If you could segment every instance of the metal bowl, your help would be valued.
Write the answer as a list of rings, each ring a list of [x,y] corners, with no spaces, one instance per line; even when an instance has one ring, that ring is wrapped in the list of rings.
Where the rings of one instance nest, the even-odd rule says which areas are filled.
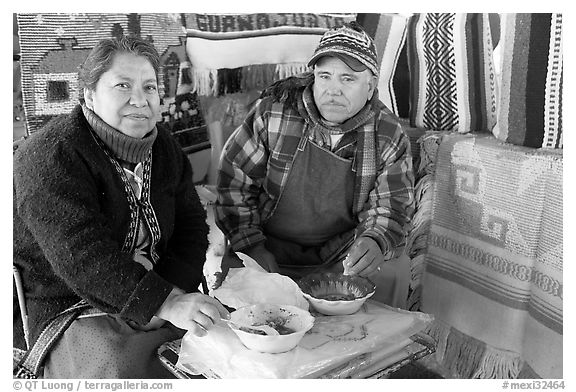
[[[307,311],[295,306],[287,305],[262,304],[253,305],[242,307],[231,313],[231,320],[240,324],[249,326],[270,325],[280,333],[279,335],[263,335],[247,332],[234,328],[232,330],[246,347],[252,350],[267,353],[280,353],[288,351],[296,347],[306,332],[312,328],[314,323],[314,317]]]
[[[340,273],[314,273],[304,277],[297,282],[304,296],[315,310],[325,315],[345,315],[352,314],[358,311],[365,301],[375,293],[376,286],[373,282],[366,278],[355,275],[344,275]]]

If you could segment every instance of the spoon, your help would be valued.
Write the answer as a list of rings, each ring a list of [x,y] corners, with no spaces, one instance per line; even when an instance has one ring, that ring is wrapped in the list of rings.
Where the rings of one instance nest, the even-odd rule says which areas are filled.
[[[273,336],[275,335],[279,335],[279,332],[273,328],[267,325],[251,326],[247,326],[238,324],[230,320],[221,319],[230,326],[239,330],[249,333],[261,335],[269,335]]]

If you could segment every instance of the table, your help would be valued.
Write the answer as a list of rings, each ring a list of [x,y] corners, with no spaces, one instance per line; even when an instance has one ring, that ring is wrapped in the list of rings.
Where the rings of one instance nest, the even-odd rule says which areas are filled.
[[[319,378],[337,379],[352,378],[386,378],[404,366],[417,360],[425,357],[436,351],[436,344],[431,337],[423,333],[419,333],[412,335],[406,345],[391,354],[386,354],[386,356],[379,356],[377,352],[363,354],[342,365],[330,370]],[[164,344],[158,348],[158,356],[164,366],[177,377],[181,379],[197,378],[197,377],[176,366],[180,349],[181,338]],[[214,374],[203,374],[207,378],[221,378]]]

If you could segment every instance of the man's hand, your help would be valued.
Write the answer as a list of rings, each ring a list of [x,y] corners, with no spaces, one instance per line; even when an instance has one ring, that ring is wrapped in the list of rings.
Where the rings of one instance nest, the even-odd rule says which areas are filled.
[[[264,269],[269,272],[279,272],[279,268],[274,255],[269,251],[265,247],[263,243],[261,243],[249,248],[242,250],[243,254],[244,253],[253,259]]]
[[[182,294],[173,290],[155,315],[170,322],[177,327],[183,329],[187,330],[198,336],[204,336],[210,328],[212,328],[218,319],[230,317],[229,313],[218,300],[202,293],[186,293]]]
[[[367,237],[359,237],[351,247],[347,257],[343,260],[344,272],[345,275],[361,275],[359,276],[367,277],[379,271],[381,265],[384,263],[385,259],[377,243],[374,239]]]

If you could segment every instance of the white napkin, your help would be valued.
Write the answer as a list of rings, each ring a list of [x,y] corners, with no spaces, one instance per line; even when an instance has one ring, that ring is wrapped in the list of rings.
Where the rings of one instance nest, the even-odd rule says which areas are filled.
[[[288,277],[277,273],[270,273],[265,270],[253,259],[245,254],[238,252],[237,254],[244,264],[245,268],[230,268],[228,274],[220,287],[216,289],[211,290],[209,294],[214,297],[227,306],[234,308],[256,304],[265,303],[284,305],[293,305],[305,310],[309,309],[308,301],[304,297],[297,283]]]

